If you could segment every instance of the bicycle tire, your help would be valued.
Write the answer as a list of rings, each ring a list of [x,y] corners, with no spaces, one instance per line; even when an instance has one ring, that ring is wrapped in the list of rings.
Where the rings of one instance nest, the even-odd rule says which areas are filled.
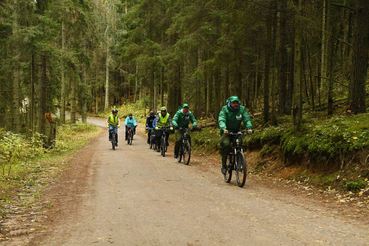
[[[132,145],[133,139],[133,132],[131,131],[130,135],[131,139],[129,144]]]
[[[177,161],[180,162],[181,162],[182,158],[182,151],[183,153],[182,149],[183,147],[182,143],[181,143],[178,154]]]
[[[160,148],[161,152],[161,154],[164,158],[165,156],[165,147],[166,145],[165,138],[162,137],[161,142]]]
[[[224,179],[226,183],[230,183],[230,182],[232,178],[232,171],[233,167],[232,169],[233,161],[233,155],[229,155],[227,159],[227,166],[226,164],[227,168],[226,173],[224,175]]]
[[[189,141],[188,143],[187,141],[183,147],[183,161],[185,165],[188,165],[190,161],[191,155],[191,149]]]
[[[153,144],[151,139],[149,140],[150,142],[149,146],[151,150],[153,148]]]
[[[112,140],[111,141],[112,145],[112,149],[115,150],[116,136],[116,135],[113,131],[112,134]]]
[[[243,187],[245,185],[247,174],[246,160],[244,154],[241,152],[240,151],[237,155],[236,172],[236,177],[237,183],[239,187]]]

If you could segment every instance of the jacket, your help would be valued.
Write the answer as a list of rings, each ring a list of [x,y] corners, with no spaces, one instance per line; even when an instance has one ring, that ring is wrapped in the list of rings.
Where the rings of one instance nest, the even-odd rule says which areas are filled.
[[[133,116],[131,120],[130,117],[127,117],[125,120],[125,125],[126,127],[130,127],[137,126],[137,125],[136,121],[134,117]]]
[[[236,109],[231,108],[229,103],[227,103],[227,105],[223,107],[219,115],[218,120],[221,134],[225,128],[226,129],[231,132],[238,132],[242,121],[244,122],[244,126],[248,129],[252,129],[252,125],[251,120],[248,113],[245,108],[245,107],[240,105],[238,109],[234,110]]]
[[[183,127],[187,128],[189,124],[189,122],[192,122],[193,127],[197,127],[197,122],[194,116],[191,111],[187,111],[189,112],[186,114],[184,114],[182,109],[177,111],[172,120],[173,126],[178,127]]]

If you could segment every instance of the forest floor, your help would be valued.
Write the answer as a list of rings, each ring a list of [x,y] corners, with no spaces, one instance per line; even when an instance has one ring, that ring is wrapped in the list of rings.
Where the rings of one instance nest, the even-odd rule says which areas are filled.
[[[127,146],[123,141],[123,131],[120,129],[120,143],[117,151],[112,151],[105,132],[101,134],[73,157],[59,179],[51,182],[47,189],[43,190],[37,202],[38,206],[26,207],[14,205],[2,225],[6,237],[0,238],[0,244],[7,245],[141,245],[317,245],[369,245],[369,225],[368,216],[369,204],[363,202],[364,206],[358,206],[359,201],[354,201],[349,197],[331,190],[325,191],[311,186],[304,182],[284,179],[253,171],[258,162],[258,153],[248,153],[247,157],[251,172],[244,188],[238,188],[234,180],[229,184],[224,183],[220,170],[219,157],[217,153],[207,156],[194,155],[189,166],[178,163],[173,157],[172,143],[165,158],[149,149],[144,134],[136,135],[132,146]],[[103,121],[97,119],[94,124],[103,126]]]

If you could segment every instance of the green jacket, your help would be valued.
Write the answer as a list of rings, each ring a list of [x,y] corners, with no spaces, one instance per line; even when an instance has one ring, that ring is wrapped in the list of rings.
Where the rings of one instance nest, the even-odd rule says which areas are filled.
[[[183,110],[178,110],[174,116],[172,120],[173,126],[178,127],[183,127],[187,128],[189,124],[190,120],[192,122],[192,126],[195,127],[197,127],[197,122],[194,116],[191,111],[187,111],[189,112],[185,115],[182,111]]]
[[[252,124],[249,115],[244,106],[241,106],[236,110],[230,108],[229,104],[227,104],[227,105],[223,107],[219,115],[218,120],[221,134],[225,128],[226,129],[231,132],[238,132],[242,121],[244,122],[244,126],[248,129],[252,129]]]

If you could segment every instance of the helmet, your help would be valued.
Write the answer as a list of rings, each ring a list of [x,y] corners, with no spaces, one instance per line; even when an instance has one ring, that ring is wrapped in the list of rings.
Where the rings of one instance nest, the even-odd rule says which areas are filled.
[[[229,102],[231,102],[238,101],[236,102],[240,103],[240,101],[238,97],[239,96],[232,96],[229,98]]]
[[[150,113],[150,115],[154,115],[155,114],[154,111],[151,110]]]
[[[132,113],[130,113],[129,116],[132,116]]]
[[[113,109],[112,111],[113,115],[114,113],[118,113],[118,110],[117,109]]]
[[[160,111],[167,111],[167,108],[166,107],[162,107],[161,106]]]
[[[186,108],[185,107],[189,108],[189,105],[186,103],[184,103],[182,107],[182,108]]]

